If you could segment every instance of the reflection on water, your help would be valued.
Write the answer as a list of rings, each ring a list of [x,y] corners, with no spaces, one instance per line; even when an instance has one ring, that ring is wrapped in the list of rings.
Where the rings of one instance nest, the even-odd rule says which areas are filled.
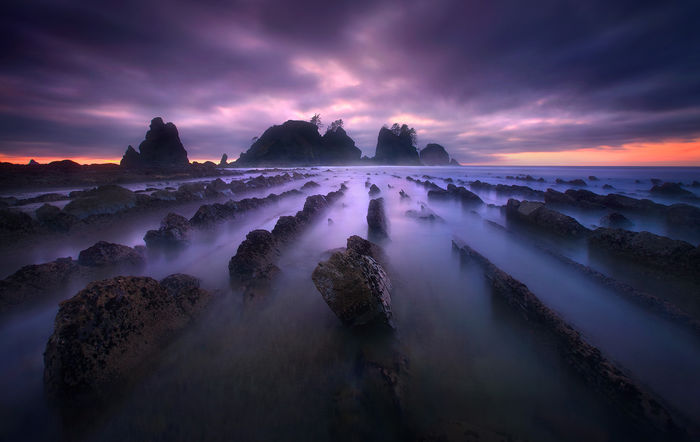
[[[506,224],[500,209],[484,206],[473,211],[452,202],[428,202],[426,189],[404,179],[408,174],[420,177],[427,173],[441,187],[447,178],[567,189],[554,184],[555,177],[570,179],[597,176],[591,187],[607,183],[633,196],[651,188],[648,178],[667,178],[665,170],[557,168],[334,168],[313,179],[322,185],[312,193],[326,194],[347,180],[349,191],[283,252],[279,264],[283,274],[266,300],[246,306],[228,284],[227,263],[250,229],[271,229],[279,216],[293,214],[303,206],[304,197],[292,197],[227,222],[213,231],[199,232],[189,248],[178,254],[151,254],[143,274],[159,279],[177,271],[200,277],[205,288],[219,291],[218,302],[199,322],[166,348],[152,373],[127,393],[90,429],[88,440],[330,440],[338,390],[353,377],[359,337],[342,327],[314,287],[309,276],[325,251],[344,246],[348,235],[366,236],[367,179],[382,188],[391,237],[384,245],[390,259],[394,291],[392,296],[398,339],[407,350],[411,372],[405,412],[416,429],[427,432],[441,421],[465,421],[528,440],[611,440],[648,438],[649,434],[635,434],[635,426],[590,390],[567,368],[547,336],[533,330],[492,294],[478,266],[461,267],[451,252],[450,240],[457,235],[527,286],[610,359],[627,369],[634,378],[696,422],[700,422],[700,376],[700,342],[697,337],[585,278],[528,243],[484,223],[484,218]],[[3,320],[0,326],[1,433],[17,438],[51,439],[58,427],[44,404],[41,384],[43,347],[51,331],[57,302],[78,290],[74,287],[53,297],[52,302]],[[143,221],[113,227],[100,238],[80,238],[73,244],[56,243],[35,254],[45,260],[73,254],[96,239],[139,245],[144,232],[157,226],[160,212]],[[404,216],[405,211],[419,208],[428,204],[445,222],[425,222]],[[587,252],[584,244],[552,244],[561,251],[585,263]],[[546,183],[512,181],[504,177],[523,174],[546,178]],[[508,197],[492,194],[480,194],[487,203],[504,204]],[[196,211],[196,204],[173,210],[189,217]],[[674,180],[692,181],[692,169],[686,177],[674,172]],[[399,190],[404,189],[412,198],[400,199]],[[6,264],[3,275],[17,270]],[[588,226],[596,221],[584,218],[580,221]]]

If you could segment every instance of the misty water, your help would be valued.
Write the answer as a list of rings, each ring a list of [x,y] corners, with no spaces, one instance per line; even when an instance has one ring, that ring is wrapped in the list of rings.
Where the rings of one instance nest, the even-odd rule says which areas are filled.
[[[344,246],[349,235],[367,236],[367,179],[378,186],[386,203],[390,239],[384,243],[391,267],[396,335],[411,363],[405,410],[417,428],[428,432],[445,421],[464,421],[521,439],[550,441],[569,440],[643,440],[651,438],[601,396],[595,393],[565,364],[548,335],[533,329],[514,310],[493,295],[480,267],[460,264],[451,247],[452,238],[461,239],[524,284],[601,352],[693,426],[700,425],[700,338],[687,329],[641,307],[564,264],[542,249],[547,248],[657,295],[665,284],[649,285],[632,270],[618,267],[589,253],[585,243],[552,240],[511,226],[498,206],[505,204],[509,196],[472,189],[489,205],[469,209],[456,202],[428,202],[427,189],[404,178],[410,176],[446,187],[445,179],[523,185],[539,190],[572,188],[555,180],[585,178],[588,190],[603,194],[614,192],[667,204],[679,202],[650,195],[651,178],[687,183],[700,179],[698,168],[674,168],[325,167],[306,170],[321,187],[247,213],[210,230],[198,232],[189,247],[179,253],[148,252],[146,265],[139,273],[158,279],[180,271],[201,278],[203,288],[216,291],[216,300],[203,317],[163,350],[148,373],[86,427],[86,440],[330,440],[337,392],[353,376],[359,338],[336,318],[312,283],[310,274],[328,250]],[[43,391],[43,353],[60,300],[69,298],[85,285],[81,283],[50,296],[50,301],[5,316],[0,322],[0,440],[54,440],[61,431],[60,419],[46,404]],[[278,265],[283,272],[267,298],[249,304],[229,286],[228,263],[249,231],[260,228],[271,230],[279,217],[300,211],[307,195],[336,191],[344,181],[350,189],[284,251]],[[202,201],[140,214],[108,227],[72,237],[50,239],[38,246],[6,253],[0,260],[0,277],[6,277],[23,265],[72,256],[101,239],[131,246],[143,245],[143,235],[171,211],[191,218]],[[631,230],[643,230],[699,244],[693,233],[669,231],[663,223],[639,215]],[[430,208],[445,221],[426,222],[405,216],[407,209],[420,210],[421,205]],[[561,209],[589,228],[605,213]],[[302,187],[304,180],[245,194],[260,197]],[[178,183],[159,182],[130,184],[129,189],[177,187]],[[545,182],[512,180],[506,176],[543,177]],[[412,198],[400,199],[401,188]],[[26,197],[54,189],[22,194]]]

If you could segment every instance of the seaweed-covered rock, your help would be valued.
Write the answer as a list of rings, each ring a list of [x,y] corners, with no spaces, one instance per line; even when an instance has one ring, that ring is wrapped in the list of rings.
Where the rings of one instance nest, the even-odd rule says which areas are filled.
[[[143,255],[136,250],[130,247],[104,241],[99,242],[88,248],[80,252],[78,259],[80,265],[91,267],[120,266],[130,266],[137,267],[143,265],[145,261]]]
[[[211,301],[210,293],[198,288],[192,277],[177,275],[164,279],[162,284],[149,277],[117,277],[92,283],[69,300],[62,302],[55,320],[54,332],[48,341],[44,355],[44,380],[47,392],[52,399],[71,401],[107,396],[114,389],[123,385],[137,373],[139,366],[156,353],[194,318]]]
[[[144,237],[147,247],[181,247],[189,245],[191,237],[192,227],[189,221],[184,217],[175,213],[169,213],[161,222],[159,229],[155,230],[149,230]]]

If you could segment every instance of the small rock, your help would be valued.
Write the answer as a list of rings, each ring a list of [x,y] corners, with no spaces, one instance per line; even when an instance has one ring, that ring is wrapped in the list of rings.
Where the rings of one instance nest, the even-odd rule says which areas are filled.
[[[192,228],[190,222],[184,217],[175,213],[170,213],[162,220],[158,230],[149,230],[144,237],[145,242],[147,247],[183,247],[189,245],[190,241]]]
[[[372,196],[378,195],[381,191],[378,186],[377,186],[374,184],[372,184],[369,191],[369,195]]]
[[[118,244],[111,243],[103,241],[99,241],[98,243],[80,252],[78,262],[81,265],[91,267],[100,267],[116,265],[135,266],[140,266],[145,263],[143,255],[139,253],[134,249],[130,247]]]

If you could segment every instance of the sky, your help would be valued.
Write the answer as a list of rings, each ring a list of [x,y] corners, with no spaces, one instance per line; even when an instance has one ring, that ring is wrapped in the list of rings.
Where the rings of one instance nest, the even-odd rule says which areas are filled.
[[[0,162],[72,158],[82,162],[118,161],[129,143],[137,148],[154,116],[175,123],[191,160],[237,158],[267,127],[292,119],[308,120],[317,112],[327,124],[339,118],[364,155],[373,156],[380,126],[403,122],[417,129],[419,149],[431,142],[441,143],[462,164],[621,165],[700,165],[700,1],[642,1],[499,1],[391,1],[385,0],[319,1],[251,0],[148,1],[4,0],[0,6]]]

